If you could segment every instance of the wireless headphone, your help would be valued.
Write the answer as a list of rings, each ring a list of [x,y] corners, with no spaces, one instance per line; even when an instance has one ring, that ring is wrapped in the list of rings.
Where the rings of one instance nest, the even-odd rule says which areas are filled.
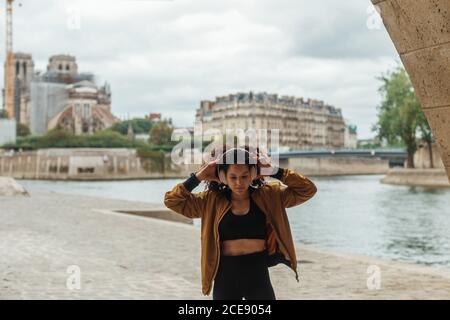
[[[221,183],[225,184],[226,185],[227,184],[226,177],[224,170],[220,170],[220,166],[218,164],[217,167],[217,175]],[[257,176],[257,165],[255,164],[249,164],[251,165],[250,169],[250,173],[251,181],[255,180]],[[220,156],[222,160],[223,161],[227,153],[231,152],[236,150],[245,152],[246,153],[250,156],[250,152],[245,149],[241,148],[233,148],[228,150]]]

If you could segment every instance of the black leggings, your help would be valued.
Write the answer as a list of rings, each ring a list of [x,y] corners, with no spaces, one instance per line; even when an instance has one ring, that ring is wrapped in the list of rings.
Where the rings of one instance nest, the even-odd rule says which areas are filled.
[[[213,300],[240,300],[244,298],[247,300],[275,300],[275,294],[270,280],[267,262],[267,250],[249,254],[234,256],[227,256],[221,255],[218,270],[215,278],[213,292]]]

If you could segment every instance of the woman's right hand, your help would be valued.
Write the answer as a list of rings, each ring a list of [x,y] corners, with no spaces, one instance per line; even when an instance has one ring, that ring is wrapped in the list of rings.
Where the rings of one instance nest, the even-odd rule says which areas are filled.
[[[217,163],[218,159],[214,159],[203,163],[199,170],[195,173],[196,177],[201,181],[203,180],[219,182],[220,184],[220,181],[216,174],[217,168]]]

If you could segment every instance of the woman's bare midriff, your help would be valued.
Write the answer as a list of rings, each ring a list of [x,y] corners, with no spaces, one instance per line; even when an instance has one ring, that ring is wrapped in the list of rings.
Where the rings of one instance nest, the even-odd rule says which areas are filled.
[[[262,251],[266,249],[266,241],[263,239],[247,239],[243,239],[229,240],[221,241],[221,251],[223,255],[230,256],[234,256],[248,254]],[[250,207],[250,200],[251,199],[247,198],[242,200],[232,200],[232,213],[236,215],[244,215],[249,213]]]
[[[266,249],[265,240],[261,239],[238,239],[234,240],[229,240],[221,241],[221,250],[223,255],[230,256],[234,256],[253,253],[262,251]]]

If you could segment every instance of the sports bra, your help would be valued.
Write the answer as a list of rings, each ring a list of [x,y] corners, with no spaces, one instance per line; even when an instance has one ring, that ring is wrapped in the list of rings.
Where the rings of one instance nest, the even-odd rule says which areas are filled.
[[[266,216],[261,210],[253,201],[250,196],[250,208],[248,213],[244,215],[237,215],[233,213],[231,207],[220,221],[219,228],[219,236],[221,241],[225,240],[246,239],[266,239]]]

